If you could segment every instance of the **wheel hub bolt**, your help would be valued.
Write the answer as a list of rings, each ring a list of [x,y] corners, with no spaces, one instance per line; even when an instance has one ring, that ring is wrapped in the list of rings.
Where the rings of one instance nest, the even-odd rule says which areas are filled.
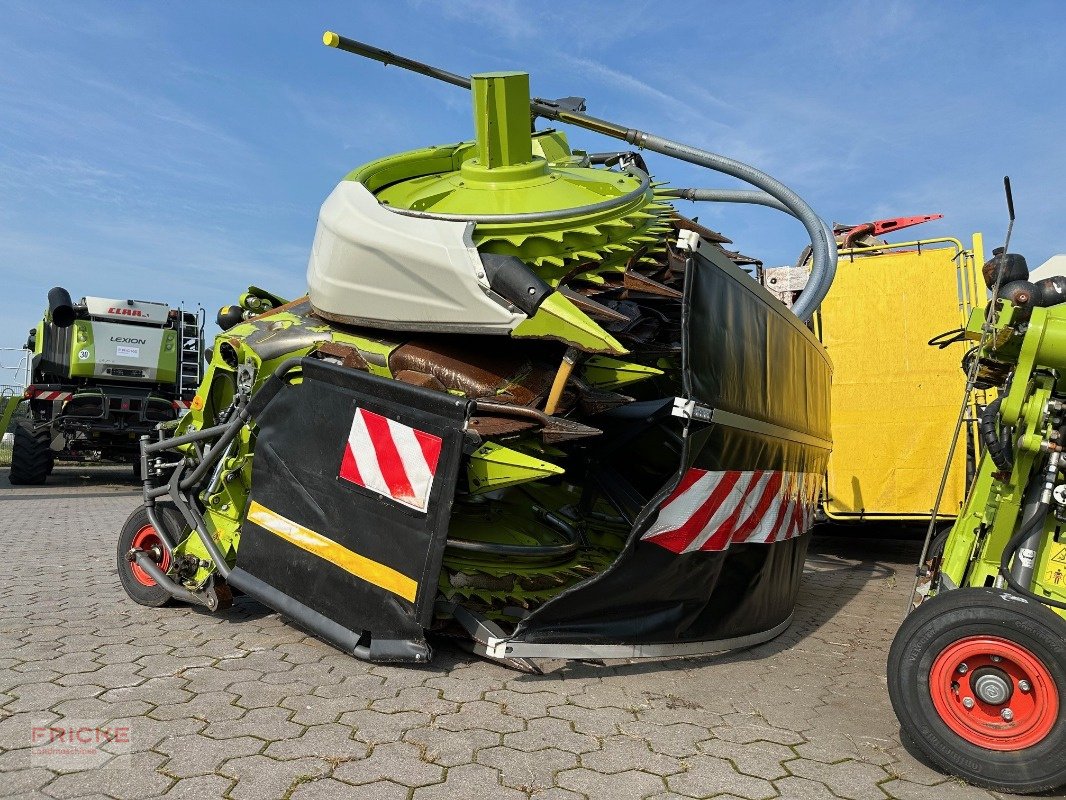
[[[994,662],[994,663],[998,663],[1002,661],[1001,657],[997,655],[992,655],[990,660]]]
[[[1031,688],[1030,683],[1026,680],[1020,680],[1018,684],[1020,691],[1025,692],[1029,692]]]
[[[1013,711],[1009,708],[1004,708],[1001,712],[1001,716],[1004,720],[1008,722],[1012,721],[1013,717]]]
[[[963,663],[958,666],[958,672],[961,674],[966,674],[968,670],[968,665],[965,663]]]
[[[962,701],[963,706],[968,709],[972,709],[975,704],[974,700],[970,697],[965,697]]]

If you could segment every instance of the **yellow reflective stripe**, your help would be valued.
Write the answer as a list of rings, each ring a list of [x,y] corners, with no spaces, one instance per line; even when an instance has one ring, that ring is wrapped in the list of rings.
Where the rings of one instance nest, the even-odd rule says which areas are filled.
[[[266,508],[253,500],[247,516],[248,520],[302,549],[319,557],[372,584],[413,602],[416,596],[418,583],[400,572],[380,563],[360,555],[324,536],[292,521]]]

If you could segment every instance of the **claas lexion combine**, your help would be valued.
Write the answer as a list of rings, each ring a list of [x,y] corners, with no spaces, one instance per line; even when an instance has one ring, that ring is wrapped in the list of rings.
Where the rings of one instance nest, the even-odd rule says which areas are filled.
[[[473,99],[475,139],[383,157],[350,172],[322,204],[307,271],[308,295],[290,302],[257,289],[223,312],[204,380],[181,423],[142,440],[145,504],[126,521],[117,550],[123,586],[136,602],[159,606],[175,598],[218,611],[238,589],[350,654],[373,661],[428,662],[430,634],[453,637],[482,656],[533,671],[536,659],[663,656],[719,651],[764,641],[783,631],[791,619],[820,482],[829,451],[829,359],[805,323],[830,285],[837,260],[832,234],[801,198],[766,174],[728,158],[589,116],[581,98],[531,99],[528,74],[508,72],[462,77],[328,32],[325,44],[469,89]],[[724,238],[677,213],[670,202],[686,192],[653,180],[639,151],[592,153],[572,149],[564,132],[535,121],[572,125],[747,181],[750,192],[699,190],[701,200],[736,200],[777,206],[801,220],[811,239],[812,278],[791,312],[739,267]]]

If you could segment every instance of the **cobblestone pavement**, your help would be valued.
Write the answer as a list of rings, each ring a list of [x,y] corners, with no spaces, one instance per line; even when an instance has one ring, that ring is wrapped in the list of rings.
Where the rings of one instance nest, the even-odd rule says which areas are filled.
[[[123,470],[59,469],[46,487],[12,487],[0,476],[0,520],[6,537],[0,584],[0,796],[148,798],[359,798],[363,800],[451,798],[612,798],[850,798],[856,800],[994,797],[932,771],[904,752],[886,695],[884,665],[888,644],[898,622],[918,544],[912,541],[816,537],[794,626],[777,640],[742,653],[669,662],[549,663],[544,677],[519,674],[443,646],[432,665],[420,668],[375,666],[348,657],[285,623],[262,606],[241,597],[229,612],[216,616],[182,606],[154,610],[127,600],[114,573],[114,536],[138,499]],[[30,755],[34,728],[90,723],[128,732],[129,744],[114,744],[115,756],[87,768],[70,755]]]

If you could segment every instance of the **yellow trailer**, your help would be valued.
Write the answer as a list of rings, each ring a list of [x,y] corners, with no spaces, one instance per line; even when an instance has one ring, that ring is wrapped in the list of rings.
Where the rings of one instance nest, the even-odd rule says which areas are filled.
[[[977,273],[984,261],[982,236],[975,233],[969,248],[954,238],[937,238],[893,244],[841,249],[837,277],[816,318],[816,330],[834,362],[832,394],[832,429],[834,444],[823,491],[822,510],[829,520],[929,520],[958,416],[965,378],[959,363],[968,346],[958,341],[942,348],[928,344],[932,338],[963,325],[971,308],[987,301]],[[976,408],[968,410],[967,446],[957,446],[938,516],[953,518],[963,503],[975,446]]]

